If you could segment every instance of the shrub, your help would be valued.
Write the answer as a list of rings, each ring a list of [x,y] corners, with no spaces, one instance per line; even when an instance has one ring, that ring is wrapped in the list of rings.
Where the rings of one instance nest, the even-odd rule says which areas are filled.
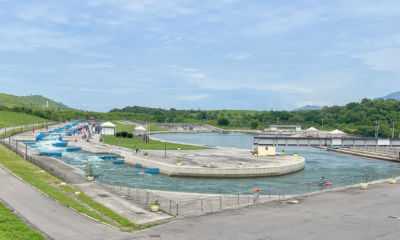
[[[115,135],[116,137],[120,137],[121,136],[121,132],[117,132]]]
[[[127,136],[128,132],[124,131],[121,132],[122,137],[126,138],[125,137]]]
[[[257,119],[251,119],[251,124],[250,122],[251,126],[251,129],[257,129],[259,125],[259,120]]]
[[[128,133],[127,136],[127,138],[133,138],[133,134],[132,133]]]
[[[230,122],[227,118],[223,117],[224,118],[219,118],[217,121],[218,125],[221,126],[228,126]]]

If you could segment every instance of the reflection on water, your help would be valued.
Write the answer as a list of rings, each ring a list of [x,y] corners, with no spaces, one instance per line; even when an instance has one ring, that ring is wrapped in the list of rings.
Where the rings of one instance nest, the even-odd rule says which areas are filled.
[[[306,158],[306,168],[298,172],[276,177],[250,178],[224,178],[226,179],[206,178],[168,177],[161,174],[154,175],[144,174],[144,170],[137,169],[127,164],[119,165],[113,165],[111,160],[104,160],[98,159],[98,155],[82,151],[72,152],[66,152],[64,147],[55,147],[51,145],[52,141],[37,142],[38,151],[55,151],[62,152],[63,156],[58,158],[63,161],[66,161],[79,168],[84,169],[85,164],[88,160],[94,163],[96,167],[96,172],[111,176],[129,183],[140,188],[158,190],[190,192],[205,193],[232,193],[279,186],[319,180],[319,178],[323,176],[328,179],[361,174],[366,170],[373,168],[377,171],[387,169],[391,166],[397,166],[400,164],[380,160],[376,160],[341,154],[314,148],[302,147],[277,147],[278,151],[284,150],[288,153],[298,152],[299,155]],[[213,145],[225,147],[229,147],[233,144],[236,148],[251,149],[254,135],[235,133],[200,133],[198,134],[165,134],[155,135],[156,138],[172,141],[184,142],[205,145]]]

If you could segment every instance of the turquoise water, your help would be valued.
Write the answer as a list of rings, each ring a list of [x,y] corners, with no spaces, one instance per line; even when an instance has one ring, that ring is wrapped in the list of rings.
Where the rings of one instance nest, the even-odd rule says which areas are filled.
[[[227,178],[200,178],[170,177],[160,174],[154,175],[144,174],[144,170],[135,168],[127,164],[119,165],[113,165],[111,160],[100,160],[98,155],[82,151],[72,152],[66,152],[64,147],[55,147],[51,145],[55,141],[45,141],[36,143],[39,151],[55,151],[62,152],[63,156],[57,158],[62,161],[67,161],[71,164],[79,168],[84,169],[85,163],[88,161],[94,162],[97,173],[102,173],[141,188],[148,189],[170,191],[192,192],[203,193],[232,193],[248,191],[258,188],[260,189],[300,183],[306,182],[317,181],[323,176],[327,179],[342,177],[360,174],[373,168],[377,171],[384,171],[392,166],[399,167],[398,163],[377,160],[336,153],[314,148],[302,147],[277,147],[278,151],[284,150],[288,153],[298,152],[299,155],[306,158],[306,168],[298,172],[276,177],[252,178],[239,178],[235,179]],[[213,145],[225,147],[229,147],[233,144],[236,148],[251,149],[254,135],[235,133],[200,133],[198,134],[165,134],[155,135],[155,137],[169,141],[174,141],[205,145]]]

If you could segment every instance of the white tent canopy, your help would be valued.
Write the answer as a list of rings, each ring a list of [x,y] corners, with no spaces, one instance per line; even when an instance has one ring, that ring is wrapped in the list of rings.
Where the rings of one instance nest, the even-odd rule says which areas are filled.
[[[334,130],[328,133],[331,134],[341,134],[345,135],[346,133],[343,132],[337,129],[335,130]]]
[[[109,127],[114,128],[117,126],[115,125],[110,122],[107,122],[102,124],[99,126],[104,127]]]
[[[106,123],[101,124],[102,129],[101,133],[104,135],[115,135],[116,131],[116,125],[115,125],[110,122],[106,122]]]
[[[313,127],[311,127],[306,130],[307,131],[319,131],[319,130]]]
[[[136,131],[148,131],[142,126],[138,126],[140,127],[136,127],[135,130]]]

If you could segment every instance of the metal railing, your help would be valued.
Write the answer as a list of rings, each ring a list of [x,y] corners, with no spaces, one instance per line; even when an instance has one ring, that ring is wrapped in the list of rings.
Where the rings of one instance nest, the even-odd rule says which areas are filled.
[[[391,175],[387,172],[376,172],[370,175],[367,181],[364,174],[332,179],[327,179],[321,185],[320,181],[303,183],[271,188],[259,189],[258,197],[251,191],[244,192],[233,194],[227,194],[199,199],[180,201],[177,204],[178,211],[177,211],[176,215],[186,215],[204,213],[210,213],[226,209],[243,207],[274,200],[279,200],[291,198],[297,196],[306,196],[312,193],[326,191],[331,191],[335,189],[347,187],[352,187],[361,183],[366,180],[367,183],[380,180],[388,180],[393,177],[399,177],[400,175],[396,174],[395,176]]]
[[[358,150],[371,152],[380,153],[387,155],[392,155],[399,156],[400,150],[399,148],[387,147],[350,147],[350,149],[353,149]]]
[[[77,173],[72,173],[64,171],[59,170],[58,168],[51,164],[47,164],[49,158],[33,155],[27,154],[27,150],[26,146],[22,148],[17,147],[18,142],[11,142],[9,138],[7,139],[0,140],[3,146],[7,147],[9,149],[22,157],[24,157],[26,161],[28,161],[37,166],[41,168],[45,171],[62,180],[67,183],[75,183],[80,184],[88,181],[85,175]]]
[[[150,191],[134,186],[130,184],[106,175],[100,173],[98,177],[95,178],[95,181],[97,181],[108,186],[111,191],[115,192],[119,192],[125,195],[125,196],[133,198],[143,203],[148,207],[156,201],[160,204],[160,209],[166,212],[174,215],[178,215],[178,209],[177,202],[173,200],[160,196]]]

